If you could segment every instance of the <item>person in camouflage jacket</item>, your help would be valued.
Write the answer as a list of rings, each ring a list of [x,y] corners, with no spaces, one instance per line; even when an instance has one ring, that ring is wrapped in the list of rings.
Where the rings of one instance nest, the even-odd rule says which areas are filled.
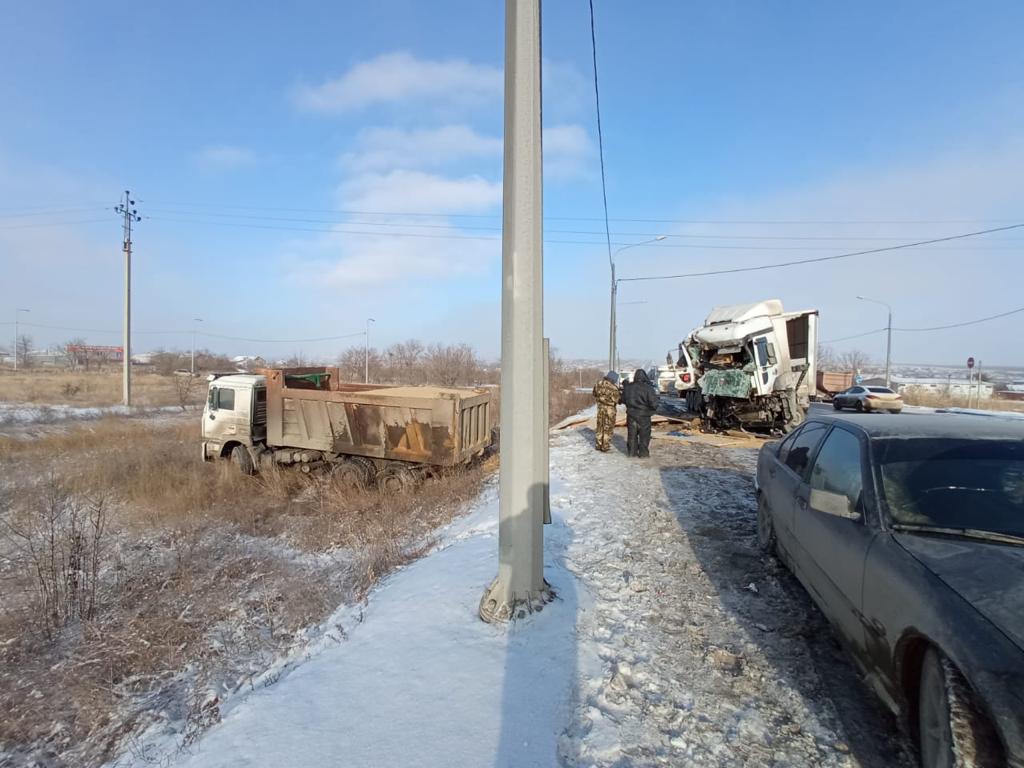
[[[620,400],[620,391],[617,384],[619,375],[613,371],[609,371],[593,388],[593,395],[597,403],[596,442],[596,450],[608,453],[611,447],[611,443],[616,417],[616,407]]]

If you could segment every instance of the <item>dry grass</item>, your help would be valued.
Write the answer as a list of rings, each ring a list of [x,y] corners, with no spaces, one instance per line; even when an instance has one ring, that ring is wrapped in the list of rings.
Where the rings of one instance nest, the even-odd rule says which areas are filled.
[[[322,621],[340,601],[361,599],[381,577],[421,554],[431,543],[431,532],[454,517],[480,490],[496,462],[442,475],[411,494],[388,498],[369,492],[339,496],[323,484],[286,469],[251,478],[241,477],[227,463],[200,463],[196,420],[159,427],[136,420],[109,418],[35,440],[0,439],[0,460],[8,485],[0,493],[0,677],[0,749],[27,763],[37,759],[53,766],[96,766],[123,748],[126,735],[146,723],[156,709],[184,723],[186,740],[219,718],[216,695],[253,682],[253,672],[301,640],[303,629]],[[11,526],[43,516],[54,496],[82,503],[102,497],[108,517],[101,542],[94,612],[50,620],[42,608],[38,574],[11,534]]]
[[[122,381],[120,371],[84,372],[31,370],[16,372],[8,370],[0,371],[0,401],[41,405],[64,404],[83,407],[116,405],[122,402]],[[145,407],[180,405],[179,387],[183,377],[145,372],[133,371],[132,387],[133,403]],[[195,382],[185,401],[190,404],[202,403],[206,389],[204,380]]]
[[[906,389],[901,395],[905,404],[912,405],[939,408],[957,407],[962,408],[967,407],[967,397],[952,397],[948,395],[912,389]],[[972,397],[971,407],[984,410],[1024,412],[1024,402],[997,399],[993,398],[977,401]]]

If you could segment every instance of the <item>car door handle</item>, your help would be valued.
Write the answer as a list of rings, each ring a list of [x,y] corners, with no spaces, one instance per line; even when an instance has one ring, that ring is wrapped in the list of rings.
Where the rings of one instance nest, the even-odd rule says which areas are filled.
[[[807,500],[801,497],[797,499],[798,503],[798,506],[802,509],[806,509],[808,505],[808,504]]]
[[[774,478],[776,475],[776,471],[773,467],[768,470],[769,477]]]

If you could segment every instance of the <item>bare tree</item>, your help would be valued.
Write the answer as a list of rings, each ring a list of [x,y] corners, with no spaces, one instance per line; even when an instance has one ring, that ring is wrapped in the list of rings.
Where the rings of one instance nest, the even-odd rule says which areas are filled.
[[[67,341],[61,346],[61,350],[65,358],[66,364],[69,368],[74,369],[81,367],[88,369],[88,356],[84,349],[86,345],[85,338],[77,337]]]
[[[34,348],[33,338],[25,334],[17,336],[15,353],[17,358],[18,366],[22,368],[28,368],[31,364],[31,359],[29,355]]]
[[[839,365],[839,357],[832,347],[825,345],[819,344],[816,353],[816,366],[818,370],[835,370]]]
[[[384,353],[386,369],[385,378],[402,384],[416,384],[422,382],[422,362],[425,351],[424,345],[420,341],[412,339],[407,341],[394,344],[387,348]]]
[[[427,349],[425,357],[425,371],[429,382],[446,386],[454,386],[474,384],[479,381],[481,364],[473,348],[466,344],[445,345],[433,344]]]
[[[865,368],[873,366],[873,360],[865,351],[853,349],[843,353],[837,357],[837,363],[841,369],[854,373],[860,372]]]

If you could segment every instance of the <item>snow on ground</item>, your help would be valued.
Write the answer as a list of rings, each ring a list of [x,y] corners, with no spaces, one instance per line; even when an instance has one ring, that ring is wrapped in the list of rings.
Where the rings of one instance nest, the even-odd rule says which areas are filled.
[[[165,416],[184,413],[179,406],[167,406],[155,408],[130,407],[122,405],[91,407],[81,407],[62,404],[38,405],[18,403],[0,402],[0,434],[16,436],[27,434],[40,425],[53,425],[69,422],[100,419],[109,416],[137,416],[150,417],[158,415]]]
[[[366,606],[341,609],[327,624],[336,626],[305,652],[305,661],[274,670],[248,692],[228,699],[221,707],[222,721],[168,762],[187,768],[346,766],[699,766],[911,766],[910,754],[891,717],[882,711],[840,650],[828,626],[793,579],[776,561],[757,553],[751,479],[754,451],[658,441],[649,461],[626,459],[620,435],[611,454],[595,454],[590,430],[557,432],[551,440],[553,525],[546,527],[545,574],[559,598],[540,613],[510,626],[490,626],[477,619],[478,600],[497,570],[497,501],[492,485],[471,514],[447,528],[436,551],[391,576],[372,593]],[[117,767],[150,765],[158,752],[142,745],[115,763]]]

